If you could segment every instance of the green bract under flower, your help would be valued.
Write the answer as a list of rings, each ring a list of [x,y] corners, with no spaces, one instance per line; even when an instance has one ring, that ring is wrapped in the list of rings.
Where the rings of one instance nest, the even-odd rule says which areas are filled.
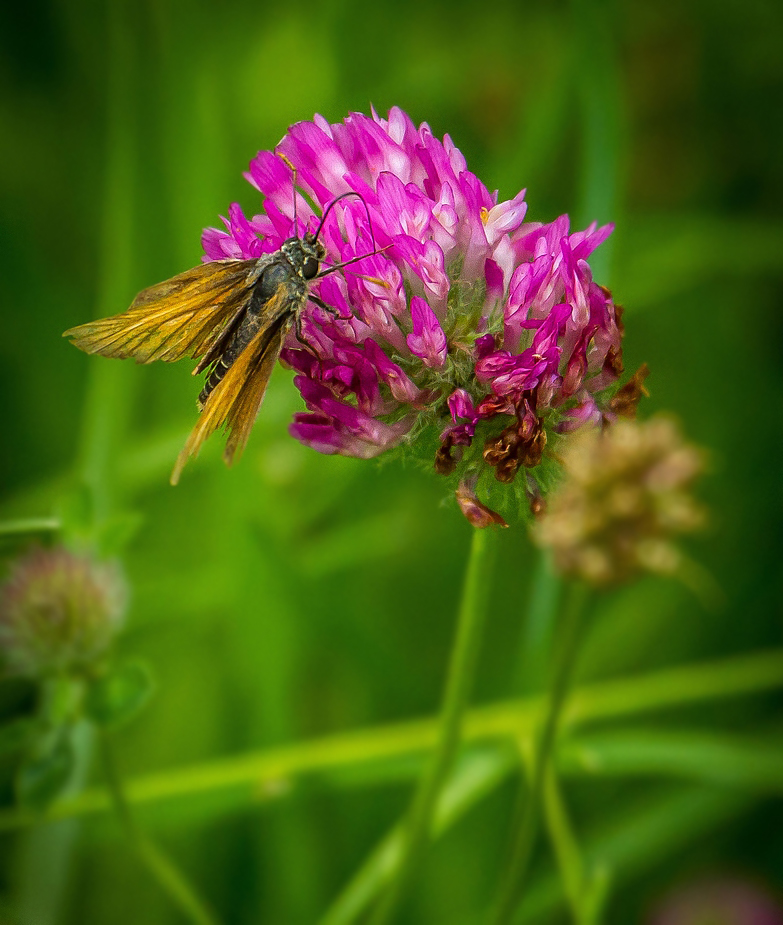
[[[587,257],[612,232],[610,225],[572,232],[565,214],[551,223],[527,222],[524,191],[501,203],[471,171],[450,138],[436,139],[425,123],[418,127],[398,108],[385,119],[353,113],[343,123],[331,124],[319,116],[291,127],[274,152],[262,151],[252,160],[247,178],[265,197],[264,212],[248,219],[237,204],[231,206],[224,231],[209,228],[202,238],[207,260],[257,257],[276,251],[287,238],[316,229],[320,215],[340,194],[357,193],[336,203],[319,235],[327,250],[326,266],[356,260],[341,271],[313,281],[312,292],[330,311],[310,302],[297,333],[291,332],[281,358],[293,368],[308,411],[296,415],[290,433],[318,451],[368,458],[404,443],[427,448],[437,471],[471,484],[489,469],[499,482],[511,483],[521,468],[535,469],[551,436],[613,416],[605,392],[622,372],[620,319],[609,292],[593,281]],[[300,192],[292,193],[291,164]]]

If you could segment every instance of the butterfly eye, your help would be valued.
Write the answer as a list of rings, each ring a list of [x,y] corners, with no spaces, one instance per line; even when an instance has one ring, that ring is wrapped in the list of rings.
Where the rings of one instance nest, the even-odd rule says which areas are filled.
[[[319,267],[318,261],[313,257],[309,257],[305,259],[302,268],[302,274],[304,278],[308,280],[312,279],[317,275]]]

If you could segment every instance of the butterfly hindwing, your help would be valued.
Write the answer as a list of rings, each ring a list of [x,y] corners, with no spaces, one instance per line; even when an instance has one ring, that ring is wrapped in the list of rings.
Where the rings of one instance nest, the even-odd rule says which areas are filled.
[[[263,400],[268,383],[280,354],[287,333],[295,316],[295,309],[291,304],[290,295],[283,286],[264,306],[265,321],[254,338],[236,359],[206,400],[198,420],[176,462],[170,481],[175,485],[183,468],[190,456],[196,455],[207,438],[223,426],[228,434],[224,458],[230,465],[236,453],[243,450]]]

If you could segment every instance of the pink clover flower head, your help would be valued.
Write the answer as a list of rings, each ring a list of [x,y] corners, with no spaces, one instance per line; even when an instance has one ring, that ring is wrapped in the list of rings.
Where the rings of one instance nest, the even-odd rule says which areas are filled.
[[[418,127],[397,107],[386,117],[354,113],[334,125],[320,117],[293,125],[274,151],[262,151],[252,160],[246,178],[264,197],[264,212],[249,219],[235,203],[224,220],[225,230],[207,229],[203,237],[205,259],[251,258],[276,251],[289,236],[315,230],[325,209],[342,193],[357,193],[336,203],[320,232],[328,255],[323,267],[355,261],[313,283],[311,293],[331,308],[330,313],[310,302],[302,315],[299,340],[292,330],[281,357],[292,369],[308,410],[295,415],[291,434],[320,452],[370,458],[403,443],[415,449],[425,428],[436,436],[434,468],[463,482],[487,471],[503,484],[512,482],[519,467],[538,467],[547,441],[588,421],[613,417],[604,393],[622,373],[622,325],[610,292],[594,282],[587,258],[612,231],[612,225],[571,232],[567,215],[547,224],[526,222],[524,191],[502,202],[471,171],[448,135],[438,140],[425,122]],[[296,193],[289,164],[296,168]]]

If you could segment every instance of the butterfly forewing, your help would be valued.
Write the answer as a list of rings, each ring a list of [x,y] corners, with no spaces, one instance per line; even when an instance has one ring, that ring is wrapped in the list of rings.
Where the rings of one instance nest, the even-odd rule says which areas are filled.
[[[76,346],[88,353],[118,358],[134,357],[139,364],[158,360],[169,362],[188,356],[197,358],[208,352],[220,338],[226,326],[249,298],[253,286],[264,268],[265,262],[256,260],[225,260],[202,264],[177,276],[142,291],[127,311],[111,317],[86,323],[64,332]]]

